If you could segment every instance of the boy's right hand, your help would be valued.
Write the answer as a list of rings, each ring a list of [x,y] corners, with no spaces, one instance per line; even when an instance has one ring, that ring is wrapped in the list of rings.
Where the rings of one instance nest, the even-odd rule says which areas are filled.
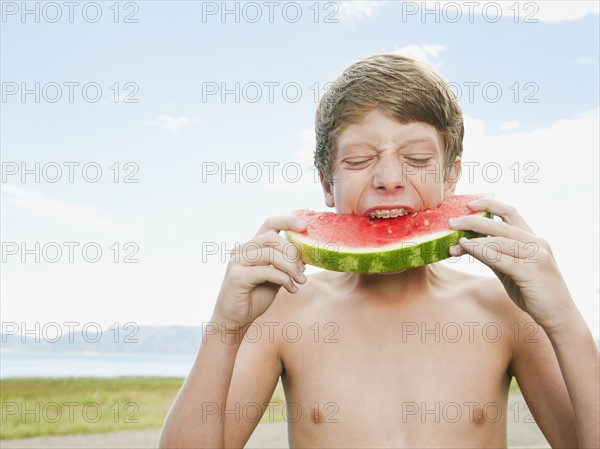
[[[278,234],[283,230],[290,230],[301,232],[306,229],[306,223],[289,216],[278,216],[267,219],[252,239],[244,244],[238,246],[230,258],[215,308],[212,320],[217,325],[225,325],[224,332],[233,333],[243,332],[247,326],[266,311],[273,301],[281,286],[291,293],[299,291],[294,281],[301,284],[307,280],[303,273],[305,268],[297,248]]]

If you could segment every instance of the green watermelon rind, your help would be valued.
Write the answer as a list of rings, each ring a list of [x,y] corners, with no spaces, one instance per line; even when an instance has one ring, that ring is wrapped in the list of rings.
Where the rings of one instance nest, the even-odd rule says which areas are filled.
[[[362,249],[351,250],[347,248],[340,249],[335,243],[329,243],[317,242],[293,231],[286,231],[287,239],[300,249],[302,262],[332,271],[358,273],[382,273],[400,271],[437,262],[451,257],[448,251],[450,247],[458,243],[463,236],[468,239],[486,236],[472,231],[458,231],[449,229],[445,235],[445,231],[433,233],[438,236],[428,240],[426,234],[418,237],[419,243],[409,240],[393,245],[393,250],[385,247],[377,248],[370,248],[367,253]],[[489,212],[473,214],[493,218]]]

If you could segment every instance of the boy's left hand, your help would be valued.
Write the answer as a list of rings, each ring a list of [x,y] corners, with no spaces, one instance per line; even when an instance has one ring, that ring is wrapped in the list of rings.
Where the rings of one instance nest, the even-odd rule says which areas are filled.
[[[500,280],[511,299],[549,333],[567,326],[570,318],[576,309],[564,280],[557,266],[548,242],[534,234],[532,230],[514,208],[493,199],[483,198],[468,203],[468,207],[475,211],[487,211],[501,218],[502,221],[475,215],[465,216],[449,221],[450,228],[457,230],[471,230],[489,237],[469,239],[462,238],[458,244],[450,248],[450,254],[455,257],[468,253],[491,268]]]

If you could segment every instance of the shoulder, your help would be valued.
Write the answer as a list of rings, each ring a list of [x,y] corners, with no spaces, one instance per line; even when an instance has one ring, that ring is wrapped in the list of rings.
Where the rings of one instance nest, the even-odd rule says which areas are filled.
[[[498,319],[503,319],[507,321],[521,320],[528,315],[516,306],[509,296],[500,280],[495,275],[487,276],[477,275],[458,270],[439,263],[436,272],[436,278],[450,297],[471,307],[475,307],[480,313],[485,314]]]
[[[455,299],[452,305],[472,315],[479,322],[498,327],[504,337],[503,341],[511,348],[512,356],[517,357],[521,354],[527,354],[526,359],[530,357],[531,351],[540,351],[551,352],[549,346],[547,337],[542,329],[527,312],[518,307],[509,296],[502,283],[496,276],[482,276],[461,272],[447,267],[444,271],[445,280]]]
[[[303,284],[298,284],[298,292],[292,294],[282,288],[279,292],[271,308],[273,313],[282,317],[290,314],[294,316],[300,313],[307,312],[313,308],[328,304],[336,298],[336,294],[345,289],[348,282],[348,274],[344,273],[322,270],[320,270],[312,274],[307,275],[307,281]]]
[[[478,275],[459,270],[443,264],[439,263],[436,266],[435,276],[440,279],[447,282],[448,286],[455,286],[462,289],[475,289],[484,288],[493,290],[501,286],[497,277],[493,276],[486,276]]]
[[[472,274],[449,267],[447,265],[437,264],[434,274],[437,281],[446,289],[451,292],[459,294],[467,294],[471,297],[484,301],[493,298],[497,299],[504,296],[507,297],[506,293],[501,283],[497,277],[493,276],[485,276]]]
[[[316,321],[323,322],[341,319],[340,314],[353,308],[348,301],[352,294],[354,282],[351,274],[331,271],[310,269],[307,275],[307,281],[303,284],[298,284],[298,291],[292,294],[281,287],[273,303],[260,319],[265,322],[270,321],[283,326],[294,326],[298,324],[303,327],[307,327]]]

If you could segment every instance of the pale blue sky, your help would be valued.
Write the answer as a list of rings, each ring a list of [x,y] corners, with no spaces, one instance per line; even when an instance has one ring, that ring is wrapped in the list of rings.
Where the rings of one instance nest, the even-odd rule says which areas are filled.
[[[68,263],[66,252],[57,264],[4,254],[1,311],[7,321],[95,321],[106,323],[133,321],[142,324],[197,324],[209,319],[225,266],[218,255],[202,258],[203,241],[228,246],[248,240],[266,217],[299,207],[325,210],[318,185],[313,182],[310,157],[316,95],[350,63],[374,53],[397,51],[429,60],[453,86],[460,87],[467,132],[464,161],[480,163],[472,180],[462,179],[460,192],[493,191],[499,199],[517,206],[535,230],[550,240],[576,301],[598,337],[598,181],[599,19],[597,2],[521,2],[518,9],[504,2],[501,18],[495,23],[494,5],[482,1],[470,19],[464,2],[453,2],[465,8],[457,23],[450,23],[456,12],[442,2],[436,14],[423,15],[423,5],[435,12],[435,2],[276,2],[272,24],[268,19],[268,3],[228,3],[228,8],[240,8],[239,24],[233,15],[202,15],[223,2],[120,2],[119,23],[114,23],[113,2],[98,2],[103,16],[93,24],[94,9],[76,9],[70,24],[66,5],[58,22],[49,23],[56,13],[40,2],[39,24],[32,13],[21,17],[21,2],[3,2],[1,29],[1,140],[3,169],[2,196],[2,242],[41,242],[98,242],[104,253],[98,264],[87,263],[76,250],[74,263]],[[236,161],[249,168],[242,175],[255,177],[254,166],[262,167],[262,177],[256,183],[213,175],[202,181],[202,172],[212,163],[233,168]],[[9,174],[23,162],[31,169],[37,161],[50,177],[55,163],[63,167],[62,179],[55,183]],[[135,242],[139,248],[137,264],[113,263],[112,243],[119,242],[122,260],[125,242]],[[239,103],[231,93],[223,102],[219,94],[205,97],[208,89],[223,84],[231,90],[239,83]],[[100,86],[103,92],[97,103],[86,102],[80,88],[87,83]],[[86,162],[103,169],[98,183],[86,182],[80,169]],[[504,170],[496,182],[489,182],[480,167],[493,162]],[[121,177],[136,170],[137,183],[112,182],[117,161]],[[302,169],[299,183],[286,182],[296,171],[281,172],[285,163]],[[21,100],[21,87],[32,89],[40,82],[40,102],[36,104],[33,93]],[[71,184],[65,162],[79,163]],[[475,263],[463,263],[465,271],[486,272]],[[274,182],[269,182],[267,165],[277,163]],[[70,102],[66,83],[79,83]],[[53,82],[62,87],[62,98],[51,104],[56,91]],[[263,90],[261,100],[251,103],[257,85]],[[263,16],[255,24],[247,21],[258,9]],[[298,4],[302,15],[296,23],[290,23]],[[302,89],[297,102],[286,101],[298,88]],[[323,23],[325,14],[332,13],[336,23]],[[122,23],[129,12],[138,23]],[[127,93],[138,103],[122,103]],[[268,98],[268,85],[274,86],[272,102]],[[118,82],[120,102],[113,101]],[[490,101],[500,87],[498,101]],[[475,86],[470,100],[468,85]]]

